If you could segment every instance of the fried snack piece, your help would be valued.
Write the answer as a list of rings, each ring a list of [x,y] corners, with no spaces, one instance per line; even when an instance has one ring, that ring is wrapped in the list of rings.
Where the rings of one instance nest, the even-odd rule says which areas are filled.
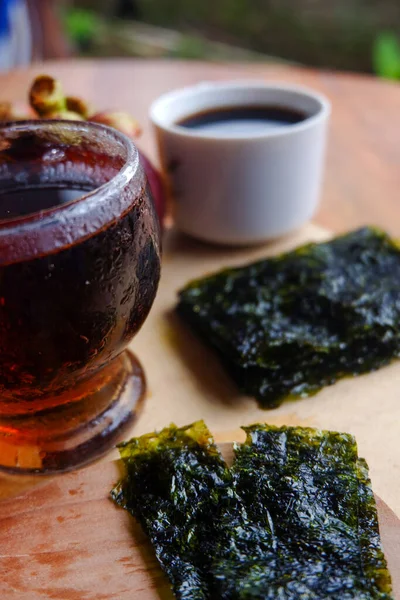
[[[214,349],[229,373],[244,393],[255,396],[262,408],[273,408],[280,405],[285,398],[307,396],[345,376],[356,375],[377,369],[400,355],[400,247],[383,232],[373,228],[364,228],[324,243],[305,245],[291,252],[238,268],[224,270],[216,274],[189,283],[179,294],[178,312],[187,323]]]
[[[227,585],[221,597],[232,598],[241,590],[251,590],[251,598],[301,598],[305,600],[316,598],[332,598],[344,600],[390,600],[391,581],[380,542],[376,506],[369,479],[367,463],[358,457],[355,438],[348,434],[297,427],[277,427],[265,425],[255,425],[244,428],[247,433],[246,443],[236,446],[236,458],[233,465],[236,493],[242,498],[250,521],[257,524],[266,523],[273,533],[274,561],[260,553],[257,560],[251,559],[238,570],[234,557],[229,563],[232,570],[231,576],[225,578]],[[225,573],[228,565],[222,563]],[[231,583],[233,572],[236,579]]]
[[[231,500],[231,476],[213,441],[212,437],[203,421],[179,429],[174,424],[157,434],[144,435],[119,446],[120,453],[127,470],[127,477],[112,490],[112,497],[117,503],[125,508],[138,519],[151,541],[160,564],[170,579],[176,597],[180,599],[203,600],[209,599],[208,586],[203,574],[209,570],[211,547],[215,539],[215,527],[223,518],[223,510]]]

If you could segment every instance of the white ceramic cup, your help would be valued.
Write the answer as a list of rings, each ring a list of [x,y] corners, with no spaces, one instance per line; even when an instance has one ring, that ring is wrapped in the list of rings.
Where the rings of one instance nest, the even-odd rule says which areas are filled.
[[[155,100],[150,109],[150,117],[155,127],[162,166],[169,185],[173,202],[173,215],[176,226],[185,233],[208,242],[236,245],[254,244],[277,237],[298,228],[312,217],[318,204],[322,178],[327,127],[330,111],[329,101],[319,94],[299,87],[250,81],[233,82],[207,82],[168,93]],[[176,123],[191,115],[219,107],[256,106],[270,105],[295,109],[307,115],[303,121],[278,127],[261,127],[259,132],[249,134],[228,132],[223,135],[180,126]]]

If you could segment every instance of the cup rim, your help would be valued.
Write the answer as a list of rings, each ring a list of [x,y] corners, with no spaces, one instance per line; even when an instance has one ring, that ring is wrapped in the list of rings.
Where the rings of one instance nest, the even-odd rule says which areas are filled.
[[[126,152],[126,157],[120,170],[106,182],[76,199],[61,205],[14,218],[0,220],[0,264],[7,264],[29,259],[51,252],[60,250],[90,237],[113,221],[121,214],[128,200],[122,192],[125,186],[135,181],[130,199],[129,206],[137,202],[145,186],[144,173],[140,164],[138,149],[129,137],[111,127],[96,123],[65,120],[52,120],[27,120],[4,123],[0,125],[0,146],[2,138],[2,132],[19,131],[46,130],[57,133],[58,131],[100,133],[121,143]],[[111,211],[104,210],[104,204],[111,195],[118,200],[118,209]],[[94,226],[86,226],[91,215],[96,215]],[[41,237],[39,232],[45,232]]]
[[[306,129],[318,122],[327,118],[331,112],[331,104],[326,96],[305,86],[294,84],[281,83],[277,81],[266,83],[262,81],[249,79],[250,80],[220,81],[206,81],[172,90],[161,95],[150,105],[149,116],[153,125],[178,137],[225,143],[229,141],[238,141],[261,140],[284,137]],[[313,100],[320,104],[316,113],[306,117],[303,121],[280,128],[270,130],[266,132],[225,136],[208,132],[201,133],[197,130],[188,129],[175,124],[169,124],[157,114],[161,107],[167,103],[182,99],[186,96],[193,96],[200,92],[216,90],[220,91],[245,88],[264,91],[272,90],[295,93]]]
[[[68,131],[74,130],[78,133],[82,131],[107,131],[107,135],[114,138],[122,143],[127,152],[126,160],[120,170],[110,179],[103,184],[71,201],[61,205],[40,211],[40,215],[37,213],[30,213],[10,219],[0,219],[0,232],[16,226],[20,226],[26,221],[31,221],[39,217],[43,221],[47,215],[53,215],[73,205],[83,204],[87,199],[92,198],[97,195],[106,193],[111,186],[118,189],[124,185],[130,178],[134,176],[138,168],[139,162],[138,150],[131,140],[126,135],[111,127],[105,125],[84,121],[75,121],[60,119],[32,120],[10,121],[0,124],[0,144],[3,130],[12,131],[47,130],[56,132],[67,127]]]

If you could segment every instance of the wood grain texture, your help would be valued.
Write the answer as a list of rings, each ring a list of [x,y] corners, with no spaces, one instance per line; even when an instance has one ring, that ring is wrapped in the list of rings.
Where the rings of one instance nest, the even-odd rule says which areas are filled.
[[[115,507],[109,497],[109,491],[120,476],[120,462],[112,461],[95,465],[84,470],[56,478],[46,485],[32,490],[23,496],[2,503],[0,517],[0,536],[1,542],[0,565],[0,597],[4,600],[42,600],[46,599],[69,600],[173,600],[167,581],[158,565],[150,545],[138,524],[124,511]],[[393,579],[396,600],[400,600],[400,521],[386,505],[378,499],[378,508],[382,540]],[[227,457],[231,453],[232,443],[219,446]],[[19,541],[22,536],[25,540],[22,553]]]
[[[396,512],[400,513],[400,404],[398,397],[400,386],[400,361],[375,373],[352,379],[346,379],[310,398],[284,404],[274,411],[260,411],[253,399],[240,396],[214,357],[182,324],[173,312],[177,290],[189,280],[228,265],[236,265],[291,248],[306,241],[326,239],[328,232],[320,227],[309,225],[292,235],[262,247],[236,250],[206,246],[173,233],[165,237],[162,278],[158,295],[150,316],[131,346],[146,370],[150,390],[144,411],[131,433],[136,435],[167,425],[171,420],[182,425],[203,417],[213,432],[221,432],[221,439],[229,440],[240,425],[260,421],[276,424],[306,425],[352,432],[357,437],[360,453],[369,462],[374,489]],[[131,110],[143,123],[145,131],[140,146],[154,158],[155,150],[147,118],[148,104],[163,91],[204,79],[228,79],[248,76],[296,82],[311,86],[327,94],[334,105],[324,197],[317,221],[336,231],[344,231],[368,222],[378,224],[400,237],[397,194],[400,187],[400,145],[397,140],[400,122],[400,87],[365,77],[321,73],[284,67],[219,65],[133,61],[85,61],[78,63],[50,63],[44,70],[61,77],[68,91],[87,97],[99,106]],[[132,598],[131,577],[140,580],[137,598],[153,598],[163,576],[156,570],[147,568],[149,559],[141,532],[134,538],[143,542],[133,544],[128,516],[113,509],[106,497],[114,476],[107,461],[48,483],[13,500],[4,500],[0,506],[0,597],[5,600],[26,599],[90,600],[96,598]],[[0,76],[0,98],[22,99],[31,76],[45,68],[41,66]],[[20,482],[0,480],[0,499],[30,487],[31,481]],[[400,556],[398,525],[391,522],[383,538],[395,548],[394,556]],[[121,586],[115,596],[113,590],[119,580]]]
[[[83,96],[99,107],[130,110],[144,126],[144,134],[138,143],[151,157],[156,158],[155,145],[147,115],[150,103],[160,94],[171,89],[205,80],[255,78],[267,81],[282,81],[309,86],[327,95],[331,100],[333,109],[328,151],[327,169],[321,207],[317,217],[318,223],[336,232],[343,231],[368,223],[381,226],[394,235],[400,236],[399,202],[398,197],[400,186],[400,146],[398,133],[400,129],[400,85],[368,76],[334,73],[271,64],[217,64],[176,61],[127,60],[91,60],[52,62],[22,70],[0,75],[0,99],[24,99],[27,94],[27,87],[33,75],[44,71],[61,78],[69,93]]]

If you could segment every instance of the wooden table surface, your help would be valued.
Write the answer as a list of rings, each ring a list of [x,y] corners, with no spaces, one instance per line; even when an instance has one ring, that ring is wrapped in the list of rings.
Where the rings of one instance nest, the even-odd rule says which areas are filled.
[[[325,182],[320,210],[315,220],[320,225],[338,233],[369,223],[379,225],[400,238],[400,221],[397,217],[400,185],[400,86],[364,76],[321,72],[284,66],[258,65],[227,65],[181,62],[128,60],[108,61],[54,62],[0,75],[0,100],[24,100],[33,75],[44,71],[61,78],[68,94],[81,95],[100,109],[109,108],[128,110],[142,123],[144,132],[138,146],[156,160],[155,145],[147,115],[150,103],[160,94],[171,89],[205,80],[248,78],[297,83],[312,87],[328,96],[333,106]],[[374,488],[399,514],[400,502],[398,479],[400,465],[398,452],[400,435],[398,392],[400,384],[400,363],[356,380],[345,380],[313,397],[292,405],[288,403],[268,414],[259,410],[252,399],[236,398],[234,389],[215,361],[209,361],[206,348],[164,315],[169,315],[176,301],[176,292],[189,278],[223,265],[245,262],[255,256],[238,251],[228,254],[188,240],[172,240],[164,254],[164,273],[157,299],[146,325],[134,341],[134,347],[148,374],[150,399],[135,429],[136,435],[175,420],[180,424],[203,416],[214,431],[226,431],[227,439],[232,440],[231,431],[241,424],[264,420],[274,423],[303,424],[349,431],[356,434],[361,452],[370,464]],[[43,508],[40,490],[34,491],[16,503],[29,517],[29,534],[21,545],[26,525],[12,502],[12,515],[2,515],[2,571],[7,575],[0,584],[0,596],[5,599],[74,598],[112,597],[99,592],[104,576],[110,577],[120,572],[109,568],[109,544],[95,537],[106,522],[111,528],[114,523],[106,496],[111,483],[101,486],[98,477],[89,476],[103,467],[95,466],[57,480],[51,489],[65,486],[60,496],[63,509],[43,521],[41,509],[36,525],[30,512],[37,497]],[[83,551],[87,588],[80,588],[79,569],[72,560],[69,568],[59,564],[70,547],[80,562]],[[76,483],[79,478],[89,486],[90,504],[86,515],[81,503],[70,495],[82,492]],[[302,241],[301,237],[319,239],[327,233],[310,225],[295,235],[290,244]],[[395,557],[400,555],[394,527],[387,548]],[[100,494],[105,516],[93,509],[93,494]],[[79,517],[78,528],[71,526],[70,540],[64,526]],[[130,568],[132,564],[131,549],[120,560]],[[391,564],[395,581],[398,586],[398,570]],[[69,514],[71,501],[79,516]],[[164,402],[166,393],[174,397],[174,402]],[[264,253],[264,248],[257,248],[252,253]],[[130,540],[124,527],[123,532],[129,546]],[[88,542],[93,546],[85,558]],[[92,574],[97,584],[92,584],[88,575]],[[60,546],[71,543],[65,552]],[[94,527],[91,516],[97,520]]]
[[[399,202],[400,177],[400,87],[397,83],[386,82],[373,77],[339,73],[330,73],[294,67],[256,64],[217,64],[175,61],[129,60],[93,60],[54,62],[0,75],[0,99],[22,100],[26,97],[28,85],[34,74],[45,72],[61,78],[68,93],[82,96],[96,104],[98,108],[128,109],[143,125],[144,132],[139,144],[144,151],[156,159],[155,145],[147,115],[149,104],[160,94],[171,89],[205,80],[249,78],[271,81],[284,81],[309,86],[327,95],[331,101],[333,109],[330,133],[325,182],[321,206],[315,221],[337,233],[366,224],[374,224],[384,228],[394,235],[400,236]]]

